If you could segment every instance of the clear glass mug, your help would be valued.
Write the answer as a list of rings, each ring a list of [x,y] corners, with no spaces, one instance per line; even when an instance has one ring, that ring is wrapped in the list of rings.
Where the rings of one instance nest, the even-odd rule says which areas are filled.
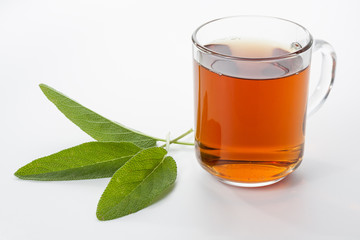
[[[308,30],[296,23],[279,18],[260,16],[236,16],[217,19],[206,23],[197,28],[192,36],[194,65],[195,129],[196,155],[202,167],[225,183],[243,187],[252,187],[265,186],[279,181],[295,170],[301,163],[304,151],[306,116],[311,115],[323,104],[331,89],[335,77],[336,55],[331,45],[322,40],[314,40]],[[320,52],[322,56],[322,69],[320,79],[314,91],[308,100],[308,90],[309,74],[312,52]]]

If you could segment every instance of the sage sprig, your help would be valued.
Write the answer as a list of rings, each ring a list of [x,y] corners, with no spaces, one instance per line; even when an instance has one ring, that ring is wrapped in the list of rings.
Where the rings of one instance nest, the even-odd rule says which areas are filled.
[[[167,151],[162,147],[167,147],[171,144],[194,145],[193,143],[181,142],[179,140],[192,132],[192,129],[172,140],[152,137],[126,127],[110,120],[85,107],[54,89],[44,84],[40,84],[40,88],[46,96],[64,115],[81,129],[95,139],[98,142],[88,142],[33,161],[19,169],[15,174],[19,179],[49,181],[90,179],[112,177],[99,202],[96,214],[99,220],[109,220],[121,217],[140,210],[148,206],[167,189],[174,183],[177,175],[176,164],[172,157],[167,156]],[[159,147],[155,146],[158,141],[167,143]]]

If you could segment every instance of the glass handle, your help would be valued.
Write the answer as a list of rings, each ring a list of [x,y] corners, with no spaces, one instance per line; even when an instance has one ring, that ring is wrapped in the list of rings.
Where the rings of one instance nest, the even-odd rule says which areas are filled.
[[[308,106],[307,115],[312,116],[323,104],[327,98],[332,88],[334,81],[335,77],[336,63],[336,54],[333,48],[330,44],[323,40],[319,40],[315,40],[313,53],[320,52],[322,56],[322,65],[321,70],[320,79],[315,89],[311,95],[308,101]]]

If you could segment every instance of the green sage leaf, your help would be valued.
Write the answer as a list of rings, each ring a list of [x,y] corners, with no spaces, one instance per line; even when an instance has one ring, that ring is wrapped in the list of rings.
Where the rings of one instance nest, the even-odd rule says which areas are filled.
[[[165,157],[167,152],[162,148],[153,147],[141,151],[120,168],[112,177],[98,204],[97,211],[97,218],[100,220],[109,220],[121,217],[138,211],[148,206],[165,190],[174,183],[177,173],[176,164],[172,157]]]
[[[106,141],[121,142],[126,141],[131,142],[139,146],[144,148],[156,146],[156,139],[151,137],[127,128],[126,127],[107,119],[67,97],[63,94],[52,88],[44,84],[39,84],[40,88],[46,96],[64,115],[81,129],[95,139],[99,141]]]
[[[139,152],[141,148],[129,142],[88,142],[59,152],[42,158],[37,159],[19,169],[14,175],[22,179],[51,181],[60,180],[71,180],[88,179],[110,177],[133,156]]]

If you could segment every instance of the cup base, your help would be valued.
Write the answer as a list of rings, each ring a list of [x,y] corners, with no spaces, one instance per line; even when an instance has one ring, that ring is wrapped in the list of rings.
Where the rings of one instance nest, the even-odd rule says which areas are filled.
[[[225,179],[220,178],[215,176],[220,182],[233,186],[240,187],[252,188],[257,187],[262,187],[266,186],[271,185],[280,181],[284,179],[287,176],[285,176],[281,178],[269,181],[263,182],[247,183],[249,182],[240,182],[232,181]]]

